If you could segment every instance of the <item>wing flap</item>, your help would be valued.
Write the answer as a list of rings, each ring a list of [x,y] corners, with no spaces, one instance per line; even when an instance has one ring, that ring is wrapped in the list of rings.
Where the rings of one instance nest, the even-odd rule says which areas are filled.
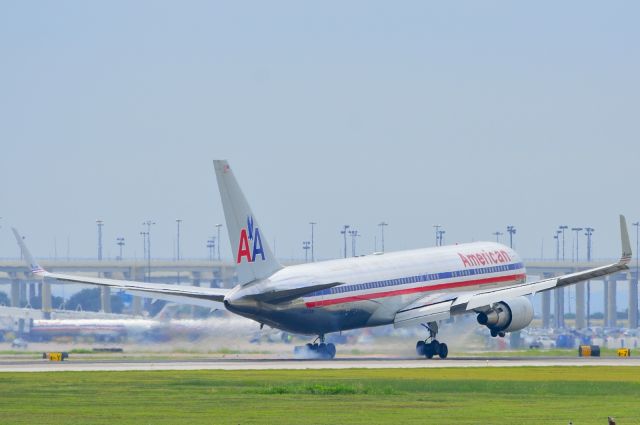
[[[451,314],[451,306],[454,300],[449,300],[433,304],[403,310],[396,313],[394,320],[394,327],[396,328],[416,325],[422,323],[436,322],[441,320],[445,320],[449,318]]]

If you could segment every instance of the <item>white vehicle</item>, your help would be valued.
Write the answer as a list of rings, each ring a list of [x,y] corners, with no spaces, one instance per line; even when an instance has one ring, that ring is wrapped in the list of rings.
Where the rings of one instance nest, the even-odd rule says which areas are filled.
[[[213,161],[232,249],[235,255],[239,284],[232,289],[220,289],[139,282],[51,273],[41,268],[28,252],[23,240],[14,228],[14,233],[34,274],[67,282],[94,284],[124,290],[130,294],[223,309],[288,332],[318,336],[320,343],[306,345],[312,355],[328,358],[335,357],[335,346],[324,342],[325,334],[351,329],[391,324],[398,327],[422,324],[428,329],[429,337],[416,343],[417,353],[431,359],[435,355],[445,359],[448,354],[447,344],[437,342],[438,322],[454,315],[475,314],[479,324],[488,327],[494,337],[526,328],[533,319],[533,307],[526,295],[574,284],[626,269],[632,254],[625,219],[621,216],[622,255],[618,263],[539,281],[527,282],[524,264],[516,252],[500,243],[478,242],[319,262],[283,267],[273,255],[262,228],[254,216],[227,162]]]

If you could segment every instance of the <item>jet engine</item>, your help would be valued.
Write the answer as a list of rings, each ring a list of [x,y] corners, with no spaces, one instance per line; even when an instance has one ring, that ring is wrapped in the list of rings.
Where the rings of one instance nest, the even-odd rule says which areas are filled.
[[[478,323],[489,328],[493,337],[498,336],[504,337],[505,332],[514,332],[525,328],[531,323],[534,314],[533,310],[533,306],[528,298],[524,297],[520,297],[507,301],[502,301],[497,303],[489,310],[479,313],[477,317]]]

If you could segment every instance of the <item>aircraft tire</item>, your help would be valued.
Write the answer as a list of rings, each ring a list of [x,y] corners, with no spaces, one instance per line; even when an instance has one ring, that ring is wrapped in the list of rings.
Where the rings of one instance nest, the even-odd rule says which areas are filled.
[[[433,357],[435,353],[432,349],[431,344],[425,344],[423,347],[423,354],[426,358],[430,359],[433,358]]]
[[[441,344],[436,340],[434,339],[429,343],[430,349],[430,350],[434,355],[438,354],[439,350]]]
[[[332,343],[328,343],[326,346],[326,351],[329,358],[332,359],[335,357],[336,353],[336,348],[334,344]]]
[[[442,359],[446,359],[448,355],[448,347],[446,343],[441,343],[439,346],[438,352],[438,356]]]
[[[429,359],[431,359],[436,355],[438,355],[439,351],[440,344],[437,340],[433,340],[429,343],[425,343],[423,348],[424,352],[424,356]]]

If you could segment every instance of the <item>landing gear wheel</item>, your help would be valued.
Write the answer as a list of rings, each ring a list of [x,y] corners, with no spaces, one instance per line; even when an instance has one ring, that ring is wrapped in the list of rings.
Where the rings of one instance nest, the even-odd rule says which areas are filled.
[[[437,322],[430,322],[426,324],[422,324],[429,332],[429,337],[424,341],[418,341],[416,344],[416,351],[418,355],[424,355],[426,358],[431,359],[436,355],[443,359],[448,356],[448,348],[446,344],[439,342],[436,338],[438,331],[438,326]]]
[[[298,346],[294,347],[294,354],[297,358],[310,359],[333,359],[336,354],[336,346],[332,343],[325,343],[324,335],[320,335],[316,342],[312,343],[308,343],[303,346]]]
[[[336,353],[336,349],[334,344],[332,343],[328,343],[326,346],[326,350],[328,358],[332,359],[335,357]]]
[[[430,345],[430,349],[434,356],[435,355],[439,353],[440,344],[439,341],[438,341],[434,339],[434,340],[431,341],[429,345]]]
[[[424,349],[424,356],[429,359],[432,359],[435,354],[435,353],[432,349],[431,344],[425,344]]]
[[[448,355],[448,347],[446,343],[442,343],[439,345],[438,356],[442,359],[446,359]]]
[[[320,343],[318,346],[317,351],[320,357],[322,358],[326,357],[326,344],[324,343]]]

